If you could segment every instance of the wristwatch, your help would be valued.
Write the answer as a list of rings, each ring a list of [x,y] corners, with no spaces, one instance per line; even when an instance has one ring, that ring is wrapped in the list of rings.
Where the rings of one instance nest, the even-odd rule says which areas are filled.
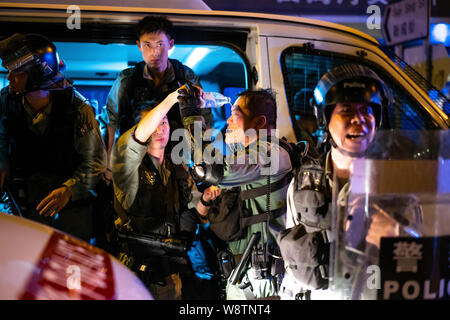
[[[203,200],[203,193],[200,198],[200,200],[203,206],[204,205],[206,207],[207,207],[211,206],[212,202],[212,200],[211,200],[207,202]]]

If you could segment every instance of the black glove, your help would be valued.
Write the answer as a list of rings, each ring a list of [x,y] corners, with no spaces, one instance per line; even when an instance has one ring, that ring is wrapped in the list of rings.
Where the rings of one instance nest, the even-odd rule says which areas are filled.
[[[182,118],[193,116],[197,116],[201,115],[201,111],[200,107],[202,102],[201,101],[200,89],[196,86],[191,83],[187,83],[181,87],[178,91],[179,94],[178,98],[180,109],[180,113]]]

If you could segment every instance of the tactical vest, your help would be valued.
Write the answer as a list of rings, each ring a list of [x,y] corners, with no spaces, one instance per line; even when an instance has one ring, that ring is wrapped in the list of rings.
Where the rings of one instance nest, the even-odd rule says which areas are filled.
[[[277,239],[284,262],[286,268],[290,270],[297,280],[308,288],[321,289],[328,287],[330,244],[329,233],[331,229],[332,199],[330,189],[327,185],[327,179],[325,169],[325,155],[317,159],[306,156],[303,160],[303,164],[294,171],[293,189],[288,192],[289,209],[297,212],[287,212],[295,217],[299,224],[291,228],[281,231]]]
[[[121,135],[135,124],[135,112],[139,106],[145,103],[153,102],[156,105],[166,98],[168,94],[174,91],[186,82],[185,75],[185,70],[183,64],[177,60],[169,59],[174,69],[175,77],[173,81],[167,84],[167,90],[161,91],[160,88],[150,88],[149,81],[143,77],[144,69],[146,65],[144,61],[137,64],[133,69],[131,77],[129,78],[128,93],[131,98],[130,105],[124,112],[123,116],[120,121],[120,133]],[[181,127],[181,117],[178,108],[172,107],[168,113],[168,117],[170,124],[172,130]]]
[[[241,187],[236,187],[223,191],[218,200],[213,203],[209,211],[210,228],[219,238],[225,241],[233,241],[241,239],[246,236],[247,227],[251,225],[271,220],[280,216],[285,212],[286,206],[269,211],[266,210],[255,214],[246,209],[244,201],[262,196],[268,194],[268,185],[264,185],[257,188],[246,190],[241,190]],[[291,173],[287,173],[284,177],[277,181],[270,184],[270,193],[274,193],[289,184],[292,178]],[[278,144],[287,151],[291,157],[292,151],[284,140],[280,139]]]
[[[31,203],[34,198],[40,199],[54,189],[61,186],[73,173],[81,161],[81,158],[75,150],[74,141],[78,108],[75,102],[75,94],[73,88],[68,88],[63,90],[51,91],[51,99],[52,107],[48,125],[45,132],[42,136],[38,136],[28,128],[26,112],[18,98],[14,98],[4,90],[1,96],[4,118],[3,123],[10,143],[9,156],[9,162],[11,166],[11,177],[23,179],[29,183],[30,195],[36,193],[29,199]]]
[[[127,216],[131,218],[134,231],[147,234],[154,233],[166,236],[166,226],[171,225],[175,232],[179,225],[179,216],[184,209],[185,211],[190,200],[190,189],[187,184],[188,174],[181,165],[173,165],[167,157],[165,161],[166,168],[171,172],[167,186],[164,185],[158,170],[154,165],[149,155],[145,155],[144,159],[139,167],[139,187],[134,202],[127,212]]]
[[[327,185],[327,180],[325,172],[325,157],[323,156],[318,159],[314,159],[306,156],[302,165],[294,170],[294,178],[293,201],[297,212],[291,212],[305,227],[308,232],[326,230],[331,228],[331,209],[332,196],[330,190]]]

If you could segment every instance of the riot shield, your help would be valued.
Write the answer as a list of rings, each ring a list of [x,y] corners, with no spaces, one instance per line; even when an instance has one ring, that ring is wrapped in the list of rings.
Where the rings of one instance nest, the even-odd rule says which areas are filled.
[[[450,299],[450,131],[381,131],[377,133],[365,157],[354,161],[349,183],[340,188],[333,188],[332,243],[330,258],[330,289],[336,298],[356,300],[365,299]],[[341,181],[334,177],[334,186],[338,186]]]

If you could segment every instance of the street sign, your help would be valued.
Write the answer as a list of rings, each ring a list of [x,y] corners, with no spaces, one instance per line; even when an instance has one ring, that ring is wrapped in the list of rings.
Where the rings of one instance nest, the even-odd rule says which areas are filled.
[[[392,46],[409,41],[428,37],[429,33],[429,18],[430,16],[428,0],[404,0],[399,2],[391,4],[385,7],[383,17],[383,35],[387,45]]]

